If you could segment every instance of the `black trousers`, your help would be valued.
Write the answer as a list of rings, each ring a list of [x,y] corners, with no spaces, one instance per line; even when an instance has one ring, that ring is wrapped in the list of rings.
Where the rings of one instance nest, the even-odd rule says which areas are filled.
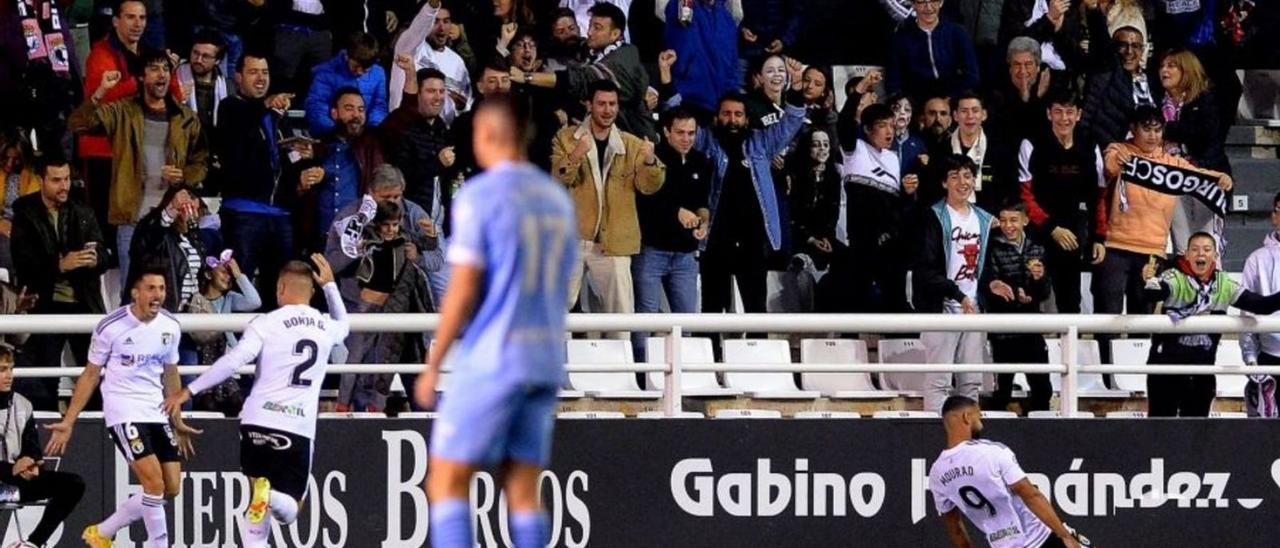
[[[38,546],[43,546],[61,523],[69,516],[81,499],[85,490],[85,483],[79,475],[65,472],[41,470],[38,476],[30,480],[12,476],[13,463],[0,461],[0,482],[18,487],[21,502],[25,503],[47,499],[45,510],[36,528],[32,530],[25,540]]]
[[[1053,241],[1045,242],[1046,256],[1045,266],[1050,278],[1054,294],[1055,304],[1058,313],[1069,314],[1079,314],[1081,309],[1081,276],[1085,268],[1085,263],[1082,259],[1081,250],[1068,251],[1063,249]]]
[[[1033,364],[1048,363],[1047,347],[1043,336],[1035,334],[1022,335],[995,335],[990,337],[993,363],[1029,363]],[[1048,410],[1052,395],[1052,387],[1049,374],[1026,374],[1029,394],[1025,411],[1033,411]],[[997,374],[997,383],[995,391],[990,400],[991,409],[1004,410],[1009,403],[1015,374]]]
[[[1154,303],[1149,303],[1143,293],[1144,281],[1141,276],[1141,271],[1150,259],[1149,255],[1111,248],[1107,248],[1104,261],[1094,269],[1092,280],[1092,291],[1094,298],[1094,312],[1101,314],[1119,314],[1124,311],[1126,299],[1128,303],[1128,314],[1150,314],[1154,308]],[[1095,339],[1099,341],[1101,361],[1106,364],[1112,364],[1110,341],[1116,337],[1111,334],[1096,334]]]
[[[707,313],[729,312],[732,304],[732,292],[731,277],[736,279],[745,313],[766,313],[767,281],[766,259],[767,255],[766,245],[751,238],[734,238],[729,236],[720,241],[712,240],[700,258],[700,277],[702,285],[702,312]]]
[[[901,234],[902,220],[900,197],[860,184],[846,182],[848,231],[848,248],[840,250],[833,260],[830,276],[836,285],[841,286],[848,292],[844,310],[830,310],[836,312],[899,313],[911,311],[906,299],[906,268],[905,251],[908,247]]]
[[[1208,417],[1216,394],[1216,375],[1147,375],[1148,417]],[[1167,343],[1158,346],[1154,342],[1147,364],[1180,365],[1214,365],[1215,353],[1193,352],[1178,351],[1179,346]]]
[[[90,338],[88,334],[35,334],[30,337],[25,345],[18,365],[25,367],[61,367],[64,348],[69,344],[74,359],[78,365],[86,364]],[[50,411],[58,411],[58,392],[59,377],[48,377],[44,378],[15,378],[14,389],[23,394],[31,401],[35,410]],[[38,306],[38,314],[86,314],[90,312],[84,304],[74,303],[46,302]]]

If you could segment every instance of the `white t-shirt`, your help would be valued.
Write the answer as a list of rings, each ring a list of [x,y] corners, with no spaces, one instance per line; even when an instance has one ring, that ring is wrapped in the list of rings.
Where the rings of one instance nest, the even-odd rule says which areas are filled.
[[[977,281],[980,253],[980,239],[984,228],[977,213],[970,207],[967,216],[947,205],[946,210],[950,218],[951,234],[945,235],[950,241],[950,253],[947,259],[947,276],[951,279],[967,297],[977,300],[978,279]],[[948,299],[945,304],[949,313],[961,313],[961,303]]]
[[[447,90],[457,93],[465,99],[465,104],[454,104],[451,96],[446,98],[446,107],[442,115],[447,122],[451,122],[457,113],[469,109],[473,99],[470,75],[462,58],[453,50],[446,46],[442,51],[436,51],[428,43],[424,42],[414,51],[415,70],[431,67],[443,72],[446,78],[445,86]],[[451,113],[449,106],[453,107]]]
[[[1021,498],[1011,492],[1008,487],[1026,478],[1026,474],[1020,467],[1013,452],[1003,444],[982,440],[970,440],[942,452],[929,472],[929,488],[933,494],[936,509],[940,515],[957,508],[982,534],[992,548],[1035,548],[1041,546],[1052,534],[1051,530],[1028,509]]]
[[[257,355],[258,362],[254,384],[241,412],[241,423],[288,432],[314,439],[320,391],[327,368],[331,349],[345,339],[350,329],[346,321],[337,321],[309,306],[289,305],[258,317],[250,322],[234,351]]]
[[[101,386],[105,424],[110,427],[125,423],[167,423],[168,418],[161,409],[164,398],[162,376],[166,365],[178,363],[179,356],[180,324],[167,311],[163,311],[149,322],[144,323],[133,314],[128,305],[115,310],[100,321],[93,334],[88,356],[89,362],[103,367]]]

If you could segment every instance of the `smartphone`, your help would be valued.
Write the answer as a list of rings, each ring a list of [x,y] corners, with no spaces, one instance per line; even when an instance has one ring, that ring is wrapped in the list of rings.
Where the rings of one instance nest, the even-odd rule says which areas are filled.
[[[96,251],[96,249],[98,242],[94,241],[90,241],[85,243],[83,250],[88,251]]]

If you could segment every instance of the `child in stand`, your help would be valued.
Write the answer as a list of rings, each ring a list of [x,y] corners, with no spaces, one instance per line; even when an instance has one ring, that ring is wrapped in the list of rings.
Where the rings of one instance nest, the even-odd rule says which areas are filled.
[[[1039,313],[1041,303],[1048,298],[1051,285],[1044,266],[1045,249],[1027,236],[1025,229],[1029,221],[1023,202],[1012,202],[1001,208],[998,217],[998,229],[993,236],[984,276],[980,283],[985,311],[992,313]],[[988,339],[991,343],[993,363],[1048,363],[1046,341],[1039,333],[990,333]],[[1026,374],[1030,395],[1024,411],[1047,410],[1052,396],[1052,388],[1048,374]],[[1012,391],[1014,373],[997,374],[997,386],[991,401],[991,409],[1005,410]]]

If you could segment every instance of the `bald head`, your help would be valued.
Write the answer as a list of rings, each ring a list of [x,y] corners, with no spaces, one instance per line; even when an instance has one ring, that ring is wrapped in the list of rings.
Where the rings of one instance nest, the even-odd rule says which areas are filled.
[[[477,164],[484,169],[505,161],[515,161],[523,159],[531,134],[527,103],[504,93],[486,97],[477,109],[474,120],[473,147]]]
[[[306,262],[294,260],[289,262],[281,269],[277,284],[277,300],[280,305],[309,304],[314,294],[313,270]]]

